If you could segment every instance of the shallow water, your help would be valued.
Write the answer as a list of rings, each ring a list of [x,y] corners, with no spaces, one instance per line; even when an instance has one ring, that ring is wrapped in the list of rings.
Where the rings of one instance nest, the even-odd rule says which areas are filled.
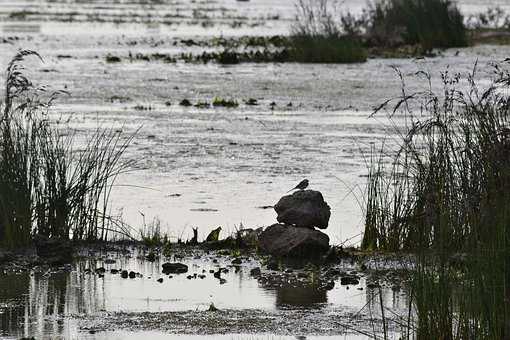
[[[122,337],[123,332],[115,332],[117,325],[135,330],[153,330],[150,325],[132,326],[124,321],[125,315],[115,313],[150,312],[167,312],[184,313],[190,319],[207,311],[212,302],[220,310],[243,313],[256,319],[285,319],[285,315],[292,313],[310,314],[314,324],[326,322],[332,315],[354,329],[366,329],[361,322],[378,317],[379,289],[367,287],[367,280],[362,275],[359,285],[342,285],[337,280],[333,289],[327,290],[305,279],[303,286],[289,283],[269,284],[250,276],[250,269],[261,265],[255,258],[244,259],[240,267],[231,266],[229,257],[200,253],[179,260],[189,266],[189,273],[168,276],[161,273],[161,261],[149,262],[143,259],[143,254],[135,252],[130,256],[111,252],[95,259],[82,259],[60,272],[37,267],[29,272],[11,272],[0,274],[0,308],[1,332],[8,337],[34,336],[38,339],[53,339],[55,335],[68,339],[87,335],[87,339],[105,339],[111,336]],[[405,310],[407,301],[404,290],[384,286],[382,291],[385,307],[394,312]],[[207,327],[198,322],[194,326],[192,320],[190,326],[171,325],[170,332],[199,333],[214,334],[223,332],[215,326]],[[329,325],[330,330],[307,330],[296,324],[295,329],[299,334],[330,333],[338,335],[355,334],[352,329]],[[289,330],[278,329],[277,324],[261,327],[257,332],[287,335]],[[110,269],[122,269],[142,274],[132,279],[124,279],[118,274],[111,274]],[[221,283],[209,271],[227,267],[228,272],[221,275],[227,282]],[[357,273],[356,266],[345,263],[338,268],[344,273]],[[95,268],[106,268],[104,277],[95,273]],[[258,339],[255,335],[234,337],[242,339],[252,338]],[[106,324],[102,322],[104,313],[109,313]],[[195,274],[205,275],[205,278],[189,278]],[[104,263],[106,258],[115,260],[115,263]],[[141,335],[134,332],[135,339]],[[167,329],[165,324],[157,326]],[[132,320],[129,314],[126,320]],[[157,282],[162,277],[164,282]]]
[[[509,46],[483,46],[442,51],[436,58],[414,59],[374,59],[362,64],[347,65],[291,64],[244,64],[232,66],[134,61],[109,64],[104,60],[109,53],[126,58],[130,53],[173,53],[202,51],[176,43],[182,38],[286,34],[293,15],[293,1],[158,1],[24,1],[0,0],[0,69],[4,68],[18,49],[34,49],[44,57],[44,64],[32,59],[26,66],[34,81],[69,91],[71,96],[60,96],[51,117],[69,120],[80,140],[90,136],[98,126],[119,128],[128,136],[138,130],[125,158],[137,161],[135,170],[120,177],[112,195],[113,213],[121,213],[125,221],[137,230],[157,217],[163,230],[175,238],[191,239],[191,227],[199,227],[199,240],[220,224],[226,235],[242,226],[252,228],[274,224],[276,215],[272,209],[261,209],[272,205],[301,179],[309,178],[312,189],[320,190],[332,209],[330,226],[326,231],[334,244],[359,244],[362,228],[362,199],[369,154],[383,140],[391,144],[397,128],[406,122],[396,115],[391,122],[383,117],[368,118],[373,108],[385,100],[400,94],[400,82],[391,67],[396,66],[409,78],[405,83],[409,90],[420,89],[427,85],[412,76],[419,70],[428,71],[437,79],[448,66],[455,72],[470,73],[476,60],[481,65],[509,57]],[[367,327],[369,311],[365,308],[373,296],[363,277],[359,286],[348,289],[337,282],[332,290],[326,291],[314,288],[266,287],[248,275],[249,269],[258,264],[252,259],[237,274],[233,268],[225,277],[228,281],[222,285],[207,272],[207,278],[190,280],[183,275],[159,282],[161,264],[119,257],[117,263],[106,267],[120,267],[142,273],[144,278],[124,279],[107,272],[103,278],[85,272],[86,268],[101,267],[103,263],[83,260],[64,272],[0,274],[1,339],[29,335],[41,339],[140,339],[144,338],[215,339],[292,339],[300,335],[280,332],[275,336],[265,334],[199,335],[176,335],[151,329],[138,333],[128,329],[93,332],[85,328],[83,318],[92,318],[92,324],[114,312],[204,312],[212,302],[221,309],[239,311],[277,319],[300,310],[314,315],[318,323],[329,314],[342,319],[362,309],[364,320],[357,327]],[[182,99],[211,102],[215,96],[236,99],[241,105],[237,108],[183,108],[177,104]],[[510,11],[508,0],[484,1],[462,0],[459,7],[467,14],[483,11],[487,6],[499,5]],[[384,288],[385,305],[397,310],[406,306],[405,293]],[[189,261],[191,273],[217,268],[209,257]],[[348,332],[330,337],[336,339],[363,339],[367,337]],[[358,12],[365,2],[346,0],[344,6]],[[248,106],[243,103],[250,98],[258,99],[259,106]],[[490,74],[478,73],[481,82],[487,82]],[[442,90],[438,80],[432,85],[436,91]],[[152,110],[141,110],[138,105],[151,106]]]

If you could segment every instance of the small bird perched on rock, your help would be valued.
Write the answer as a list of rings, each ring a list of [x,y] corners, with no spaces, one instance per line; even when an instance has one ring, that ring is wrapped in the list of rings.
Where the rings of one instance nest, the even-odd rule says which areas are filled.
[[[307,188],[309,184],[309,183],[308,179],[305,179],[301,181],[297,186],[287,192],[289,192],[297,189],[299,190],[303,190]]]

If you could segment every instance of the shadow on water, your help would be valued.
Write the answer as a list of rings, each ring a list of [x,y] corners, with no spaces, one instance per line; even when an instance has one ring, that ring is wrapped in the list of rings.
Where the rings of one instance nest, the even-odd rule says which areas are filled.
[[[276,307],[308,307],[319,308],[324,307],[328,300],[327,295],[327,291],[318,289],[318,288],[313,286],[299,287],[288,286],[284,286],[276,289]]]

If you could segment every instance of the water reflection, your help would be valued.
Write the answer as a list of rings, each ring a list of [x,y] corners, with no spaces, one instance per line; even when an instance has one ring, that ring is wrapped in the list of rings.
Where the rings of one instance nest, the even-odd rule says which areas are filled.
[[[41,31],[41,25],[37,24],[4,24],[2,27],[3,32],[6,33],[29,33],[33,34],[40,33]]]
[[[318,308],[323,307],[328,300],[327,295],[327,291],[321,290],[314,286],[297,287],[289,286],[283,286],[278,288],[277,287],[276,304],[277,307],[285,307],[289,306],[298,307],[313,307]]]
[[[189,266],[188,273],[171,277],[160,274],[161,263],[141,260],[136,256],[128,257],[109,254],[102,258],[115,259],[115,263],[86,258],[61,271],[55,271],[36,269],[28,273],[0,273],[0,334],[4,337],[34,336],[38,339],[51,338],[58,335],[65,339],[82,338],[77,320],[67,316],[93,315],[103,311],[144,312],[206,310],[212,302],[219,309],[257,309],[261,310],[316,309],[340,308],[353,311],[361,309],[369,302],[369,308],[373,311],[379,311],[379,289],[363,289],[365,282],[363,278],[358,289],[337,285],[329,291],[316,285],[292,285],[284,281],[279,284],[263,284],[249,275],[250,269],[261,264],[252,259],[245,261],[241,267],[230,266],[231,259],[206,255],[180,260]],[[400,293],[387,289],[381,289],[386,308],[400,308],[405,302]],[[111,269],[134,271],[139,274],[133,279],[124,279],[118,274],[110,274]],[[210,273],[226,267],[221,276],[227,281],[222,283]],[[96,268],[104,268],[105,274],[96,273]],[[205,275],[205,279],[198,276]]]

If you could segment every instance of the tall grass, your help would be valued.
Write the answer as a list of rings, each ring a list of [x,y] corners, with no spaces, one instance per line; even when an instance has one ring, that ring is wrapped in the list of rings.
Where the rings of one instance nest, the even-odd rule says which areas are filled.
[[[290,48],[289,59],[292,61],[310,63],[349,63],[366,61],[367,55],[358,37],[349,30],[342,29],[344,26],[341,20],[342,16],[338,12],[338,3],[334,0],[298,0],[296,7],[296,16],[289,41]]]
[[[467,35],[462,15],[454,2],[450,0],[382,0],[372,4],[367,12],[367,22],[369,39],[377,45],[383,45],[403,43],[408,44],[419,44],[426,50],[438,47],[442,48],[463,46],[467,46]]]
[[[411,274],[412,296],[416,310],[416,339],[501,339],[510,337],[510,123],[510,97],[508,93],[510,82],[510,72],[497,63],[492,67],[493,83],[484,87],[476,83],[477,66],[464,80],[460,75],[447,73],[442,74],[443,92],[438,95],[432,92],[431,78],[426,74],[427,89],[418,93],[407,93],[405,87],[392,108],[390,99],[375,111],[390,107],[391,114],[401,113],[410,124],[399,140],[400,148],[394,153],[381,152],[379,156],[373,157],[368,184],[366,212],[366,229],[362,245],[366,249],[413,252],[417,254],[416,270]]]
[[[111,130],[99,130],[90,137],[85,147],[81,150],[77,150],[73,132],[68,126],[67,131],[60,131],[48,117],[48,109],[59,92],[49,93],[45,87],[37,87],[24,75],[23,60],[29,56],[41,57],[34,51],[21,51],[12,59],[7,68],[4,100],[1,108],[3,115],[0,124],[0,244],[11,248],[30,244],[33,235],[38,234],[55,238],[82,240],[107,239],[109,231],[115,228],[109,215],[108,205],[110,192],[115,178],[130,165],[120,158],[130,142],[130,138],[125,139],[118,133]]]

